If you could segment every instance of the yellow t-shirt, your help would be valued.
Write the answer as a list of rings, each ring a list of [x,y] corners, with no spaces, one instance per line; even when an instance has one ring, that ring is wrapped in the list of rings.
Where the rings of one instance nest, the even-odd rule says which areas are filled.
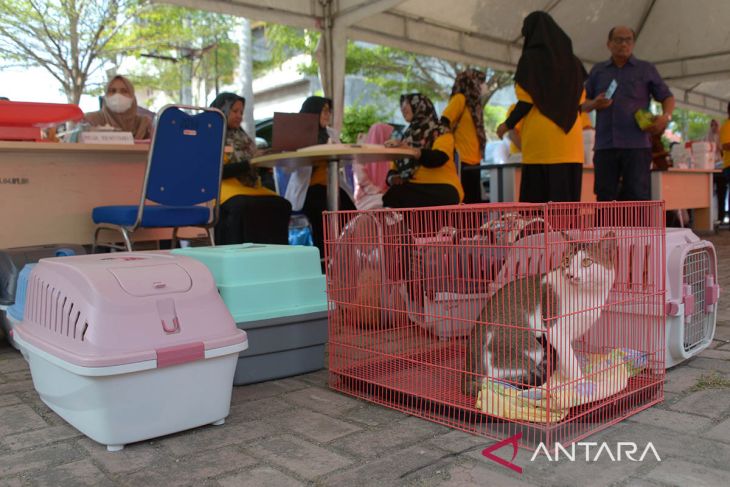
[[[592,122],[590,116],[591,115],[587,112],[581,112],[580,114],[581,126],[583,130],[593,128]]]
[[[318,185],[326,186],[328,178],[327,163],[314,163],[312,167],[312,174],[311,174],[309,186],[313,186]]]
[[[532,164],[584,163],[584,152],[581,119],[576,105],[576,120],[572,128],[567,134],[551,120],[543,115],[534,104],[532,108],[523,119],[523,126],[521,130],[523,163]],[[530,103],[534,103],[531,97],[519,84],[515,84],[515,89],[518,100]],[[579,103],[585,101],[585,90],[583,90]]]
[[[447,184],[453,186],[459,194],[459,202],[463,201],[464,193],[460,180],[458,176],[454,160],[454,154],[455,140],[453,134],[447,133],[438,137],[434,142],[432,146],[432,150],[438,150],[444,152],[450,159],[441,166],[434,168],[419,166],[410,180],[411,183],[422,184]],[[395,162],[391,167],[395,170]]]
[[[720,129],[720,144],[722,145],[730,143],[730,119],[724,122]],[[726,168],[730,167],[730,151],[726,150],[723,150],[723,167]]]
[[[521,149],[510,139],[510,154],[516,154],[521,152]],[[515,126],[513,130],[518,137],[519,135],[520,137],[524,119],[518,122]],[[506,117],[509,118],[516,105],[517,104],[512,104],[508,109]]]
[[[235,178],[227,178],[222,180],[221,185],[221,205],[234,196],[242,195],[247,196],[265,196],[276,195],[276,193],[258,183],[257,187],[253,188],[245,185]]]
[[[450,100],[443,113],[443,117],[446,117],[450,121],[450,125],[454,134],[455,146],[459,154],[462,163],[469,165],[474,165],[479,164],[482,158],[475,124],[470,111],[466,104],[465,94],[457,93]]]

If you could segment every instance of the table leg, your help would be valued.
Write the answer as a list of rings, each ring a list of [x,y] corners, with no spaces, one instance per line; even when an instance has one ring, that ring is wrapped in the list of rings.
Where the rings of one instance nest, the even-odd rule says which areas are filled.
[[[714,229],[714,223],[712,220],[712,212],[713,188],[712,173],[708,173],[706,177],[706,197],[707,207],[695,209],[693,213],[693,230],[701,232],[712,232]]]
[[[337,211],[339,207],[338,203],[339,201],[339,192],[338,161],[328,161],[328,173],[327,196],[327,206],[330,211]]]

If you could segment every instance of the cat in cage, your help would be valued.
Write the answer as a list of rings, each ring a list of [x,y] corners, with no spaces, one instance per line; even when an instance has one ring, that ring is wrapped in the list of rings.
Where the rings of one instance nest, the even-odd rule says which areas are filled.
[[[540,386],[545,383],[553,372],[558,371],[567,380],[578,380],[582,379],[582,371],[571,342],[586,334],[597,321],[615,280],[618,249],[614,232],[609,231],[592,243],[570,243],[560,266],[541,274],[523,277],[507,283],[487,300],[477,323],[470,333],[462,384],[462,393],[476,397],[487,378],[506,381],[521,389]]]

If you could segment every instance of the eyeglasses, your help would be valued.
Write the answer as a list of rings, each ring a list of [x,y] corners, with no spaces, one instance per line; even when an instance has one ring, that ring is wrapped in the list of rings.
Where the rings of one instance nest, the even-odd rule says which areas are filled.
[[[613,37],[612,40],[615,44],[625,44],[629,45],[634,43],[634,41],[633,37]]]

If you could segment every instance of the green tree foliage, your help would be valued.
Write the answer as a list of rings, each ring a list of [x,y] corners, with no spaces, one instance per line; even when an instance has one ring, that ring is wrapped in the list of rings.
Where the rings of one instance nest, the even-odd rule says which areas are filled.
[[[704,138],[709,130],[711,121],[713,117],[709,115],[681,108],[676,108],[673,115],[672,129],[682,135],[682,139],[686,141],[693,140],[698,140]]]
[[[59,81],[70,103],[78,103],[90,76],[103,67],[106,61],[114,56],[118,47],[112,42],[125,27],[133,11],[143,9],[145,2],[134,0],[63,0],[55,1],[33,0],[0,0],[0,60],[3,64],[28,67],[35,66],[42,67]]]
[[[346,69],[347,74],[361,75],[368,81],[380,87],[384,96],[395,100],[401,93],[418,91],[427,95],[436,100],[445,100],[450,94],[451,86],[456,74],[469,66],[431,57],[418,55],[390,47],[370,45],[348,41]],[[315,53],[320,34],[315,31],[306,31],[286,26],[267,24],[265,28],[267,42],[272,54],[270,60],[256,64],[257,74],[282,64],[294,54],[303,53],[311,56],[311,62],[298,66],[301,74],[315,75],[317,71],[317,63]],[[512,82],[512,75],[506,72],[487,70],[487,100],[496,91]]]
[[[394,113],[389,113],[385,111],[378,105],[371,104],[361,105],[356,103],[345,108],[342,132],[340,138],[343,143],[353,143],[357,142],[357,137],[361,134],[367,133],[369,127],[375,123],[388,121]]]
[[[117,39],[117,44],[126,49],[126,53],[140,58],[140,67],[131,74],[138,86],[165,92],[170,98],[179,99],[181,90],[188,83],[196,84],[205,95],[219,85],[232,83],[238,63],[239,49],[233,37],[237,25],[235,17],[174,6],[157,4],[137,15],[128,31]],[[196,100],[201,104],[208,100]]]
[[[507,118],[507,108],[502,106],[487,105],[484,109],[484,120],[485,130],[492,133],[496,132],[496,127],[501,123]]]

